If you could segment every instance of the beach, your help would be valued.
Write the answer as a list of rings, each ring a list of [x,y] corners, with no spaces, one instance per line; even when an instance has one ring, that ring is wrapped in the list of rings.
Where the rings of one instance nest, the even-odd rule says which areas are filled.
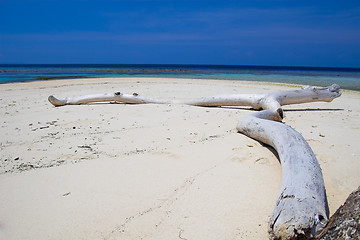
[[[1,117],[0,215],[0,239],[165,239],[268,239],[268,222],[276,201],[281,182],[281,166],[274,150],[236,131],[236,125],[244,117],[254,112],[250,107],[198,107],[179,104],[145,104],[141,105],[102,103],[57,107],[52,106],[47,99],[50,94],[60,98],[110,92],[134,93],[151,98],[171,100],[186,100],[211,95],[242,93],[259,93],[300,88],[294,85],[255,82],[190,79],[150,78],[91,78],[83,79],[0,84]],[[360,92],[344,91],[340,97],[331,102],[319,102],[284,106],[285,115],[284,122],[301,133],[311,147],[321,165],[331,215],[343,204],[348,195],[360,185],[360,124]]]

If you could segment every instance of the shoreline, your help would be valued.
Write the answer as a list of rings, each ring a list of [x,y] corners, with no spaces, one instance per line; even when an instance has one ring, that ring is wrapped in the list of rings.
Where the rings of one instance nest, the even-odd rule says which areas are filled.
[[[359,69],[353,68],[334,68],[330,67],[324,68],[275,66],[241,66],[225,65],[221,66],[215,65],[151,65],[142,64],[112,65],[82,65],[57,64],[53,65],[19,65],[10,69],[3,69],[0,64],[0,82],[12,82],[33,81],[52,80],[75,79],[100,78],[173,78],[230,80],[240,81],[269,82],[291,83],[302,85],[315,85],[325,87],[335,82],[345,89],[360,91],[359,79],[360,75]]]
[[[249,84],[271,85],[275,86],[295,88],[301,88],[305,84],[289,83],[278,82],[262,81],[239,80],[223,79],[199,78],[184,78],[172,77],[174,78],[168,77],[103,77],[99,78],[95,77],[90,77],[88,78],[66,78],[62,79],[40,80],[23,81],[15,82],[4,82],[0,83],[0,85],[13,84],[39,83],[55,83],[63,81],[70,81],[74,84],[74,81],[79,81],[76,85],[79,85],[80,81],[81,81],[86,81],[81,84],[87,84],[86,80],[87,81],[94,81],[98,82],[100,79],[105,80],[109,80],[107,81],[103,81],[104,84],[108,84],[109,81],[115,81],[120,81],[121,79],[126,80],[134,79],[135,80],[139,79],[158,80],[162,79],[166,81],[172,81],[170,80],[179,81],[183,80],[190,81],[215,81],[220,83],[223,82],[237,82]],[[358,93],[360,92],[360,90],[342,89],[340,90],[342,91]],[[310,85],[317,87],[323,87],[316,85]],[[334,83],[330,83],[329,86],[332,84]],[[101,84],[101,82],[98,83]]]
[[[260,143],[237,132],[235,128],[238,121],[253,111],[246,107],[207,108],[172,104],[157,105],[153,104],[138,105],[97,103],[78,106],[53,107],[47,100],[47,96],[66,97],[118,91],[168,99],[185,99],[222,94],[245,93],[259,93],[291,89],[298,86],[233,80],[132,78],[117,79],[55,80],[0,84],[2,122],[1,128],[0,221],[0,238],[9,239],[47,239],[51,238],[70,239],[167,239],[180,237],[191,239],[213,239],[226,238],[267,239],[267,223],[275,203],[281,180],[281,167],[275,155]],[[360,184],[358,177],[360,150],[358,146],[360,111],[360,93],[356,91],[343,91],[343,95],[330,103],[321,102],[284,106],[285,115],[284,122],[302,134],[312,148],[322,168],[331,215]]]
[[[169,78],[165,77],[162,79],[169,79],[180,80],[184,79],[189,80],[193,80],[220,81],[229,81],[234,82],[232,81],[247,83],[251,83],[265,85],[271,85],[288,87],[299,88],[300,88],[307,85],[302,84],[290,83],[275,82],[259,81],[236,80],[220,79],[208,79],[194,78],[196,79],[190,78]],[[44,80],[20,81],[18,82],[2,82],[1,81],[0,86],[4,84],[13,84],[30,83],[37,82],[68,81],[81,80],[102,79],[108,79],[106,78],[95,78],[91,77],[89,78],[68,78],[64,79]],[[360,90],[348,89],[341,89],[341,91],[346,92],[350,92],[359,93],[360,91]],[[152,77],[134,77],[132,78],[151,79],[160,79],[162,78]],[[131,79],[132,77],[123,77],[121,78],[127,79]],[[311,86],[319,87],[323,87],[324,86],[312,85]],[[116,78],[112,77],[109,79],[122,79],[120,78]],[[331,85],[330,83],[329,86]]]

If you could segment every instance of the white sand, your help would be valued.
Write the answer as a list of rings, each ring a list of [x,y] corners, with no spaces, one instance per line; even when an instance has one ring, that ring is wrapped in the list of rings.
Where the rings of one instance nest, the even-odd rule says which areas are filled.
[[[121,79],[106,79],[70,80],[8,84],[0,85],[1,116],[0,175],[0,239],[35,239],[39,240],[46,239],[200,239],[268,239],[267,224],[276,200],[281,180],[281,167],[275,155],[260,143],[237,132],[235,128],[239,119],[253,112],[249,108],[231,107],[209,108],[180,105],[156,105],[94,104],[75,106],[54,107],[46,100],[51,93],[57,97],[74,96],[118,91],[126,93],[137,93],[148,97],[170,99],[184,99],[221,94],[244,93],[255,93],[290,89],[291,87],[234,81],[221,81],[178,79],[125,78]],[[360,129],[360,93],[347,91],[339,98],[330,103],[311,103],[284,107],[286,116],[284,122],[299,131],[310,144],[322,167],[331,214],[342,204],[348,195],[360,185]]]

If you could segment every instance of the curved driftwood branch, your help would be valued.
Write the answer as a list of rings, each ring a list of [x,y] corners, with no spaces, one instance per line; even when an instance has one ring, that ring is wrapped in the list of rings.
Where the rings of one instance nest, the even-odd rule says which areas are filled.
[[[133,94],[126,94],[118,92],[84,96],[70,98],[58,99],[53,96],[49,96],[48,100],[55,106],[74,105],[98,102],[119,102],[135,104],[157,103],[160,104],[175,103],[192,105],[197,106],[250,106],[256,109],[276,109],[284,105],[320,101],[324,101],[329,102],[341,95],[340,88],[336,83],[330,86],[323,88],[319,88],[307,86],[298,90],[280,91],[261,94],[242,94],[222,95],[205,97],[198,99],[181,102],[177,101],[169,101],[145,98],[135,93]]]
[[[310,147],[300,133],[285,124],[275,121],[281,121],[283,117],[283,112],[280,108],[276,110],[264,110],[248,116],[243,119],[237,126],[238,131],[252,138],[256,139],[273,147],[278,153],[281,162],[282,170],[282,182],[280,192],[272,215],[270,219],[269,226],[270,239],[291,239],[301,236],[312,237],[325,226],[328,221],[328,209],[323,179],[321,170],[317,160]]]

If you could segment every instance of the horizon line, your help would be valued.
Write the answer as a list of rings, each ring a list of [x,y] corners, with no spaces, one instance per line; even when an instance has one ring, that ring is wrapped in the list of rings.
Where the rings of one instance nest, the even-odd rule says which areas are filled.
[[[316,66],[294,65],[265,65],[243,64],[212,64],[184,63],[0,63],[0,66],[5,65],[126,65],[131,65],[154,66],[158,65],[171,66],[222,66],[228,66],[255,67],[271,67],[294,68],[301,68],[324,69],[329,69],[333,68],[342,69],[347,69],[360,70],[360,66],[358,67],[350,67],[328,66]]]

